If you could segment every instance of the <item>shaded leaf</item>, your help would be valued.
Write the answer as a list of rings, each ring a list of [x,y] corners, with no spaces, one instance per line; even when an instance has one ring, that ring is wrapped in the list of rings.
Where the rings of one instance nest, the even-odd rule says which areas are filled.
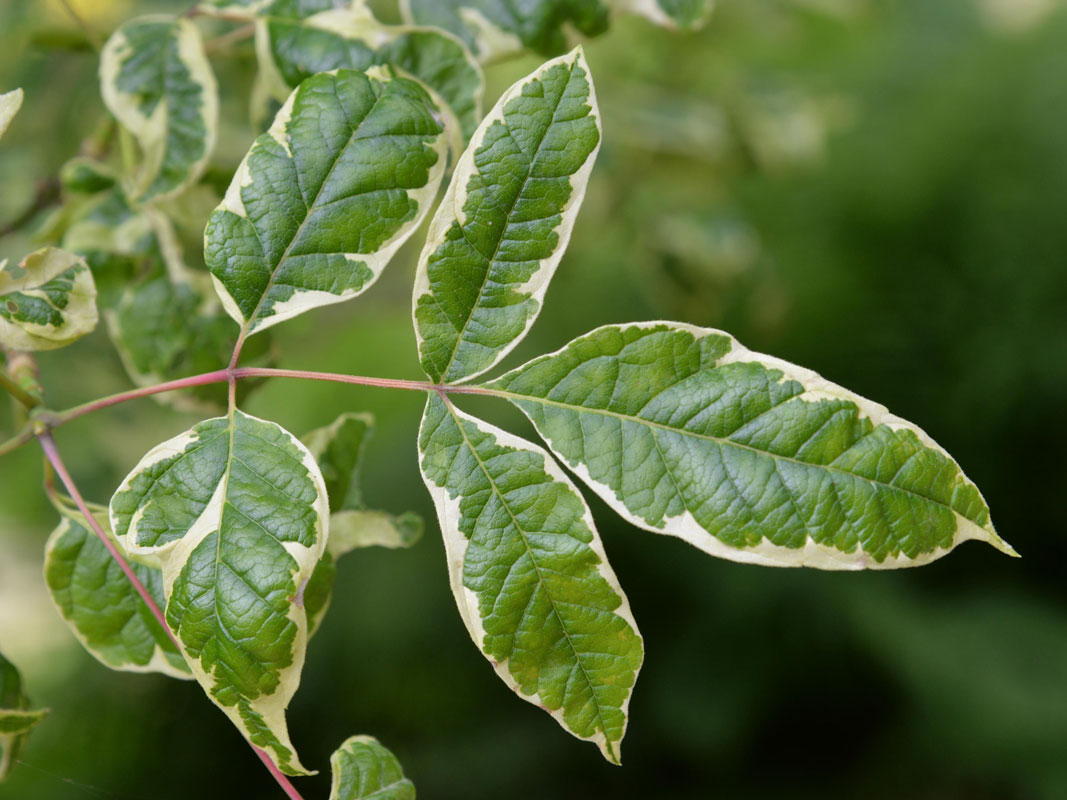
[[[0,653],[0,781],[3,781],[16,761],[30,730],[47,714],[48,710],[32,710],[28,699],[23,691],[21,677],[16,667]]]

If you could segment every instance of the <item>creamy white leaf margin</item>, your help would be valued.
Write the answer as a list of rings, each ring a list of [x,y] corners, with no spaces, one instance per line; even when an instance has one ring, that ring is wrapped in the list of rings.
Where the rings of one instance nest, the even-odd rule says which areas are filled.
[[[59,603],[54,592],[49,591],[49,596],[54,606],[74,637],[91,656],[110,669],[135,673],[158,673],[182,680],[192,680],[193,676],[189,672],[178,669],[167,659],[165,651],[157,643],[148,662],[142,665],[130,662],[118,664],[105,658],[88,640]],[[85,526],[84,519],[79,511],[56,505],[61,515],[61,521],[46,541],[44,562],[46,572],[49,564],[55,559],[55,551],[59,542],[70,530],[74,523]],[[121,550],[123,545],[116,540],[113,534],[107,510],[102,507],[91,507],[97,522]],[[89,535],[95,537],[90,530]]]
[[[11,122],[21,107],[24,97],[22,88],[18,88],[0,95],[0,138],[4,135]]]
[[[461,512],[460,497],[452,498],[447,487],[436,484],[430,479],[422,465],[424,455],[420,446],[418,454],[421,475],[434,503],[445,546],[450,586],[460,614],[474,643],[483,654],[486,632],[481,620],[477,595],[463,584],[463,570],[469,543],[460,528]],[[583,504],[582,520],[592,535],[588,545],[599,558],[598,571],[621,601],[614,612],[628,624],[640,640],[641,635],[626,595],[609,562],[590,510],[582,494],[566,474],[546,451],[534,444],[461,411],[445,399],[445,403],[459,427],[468,422],[491,436],[503,447],[530,452],[541,457],[545,471],[553,480],[566,486]],[[537,694],[525,695],[510,672],[506,661],[497,662],[487,655],[498,675],[513,692],[526,701],[547,711],[563,729],[580,739],[594,742],[609,761],[617,761],[621,753],[621,745],[629,720],[628,709],[632,691],[622,704],[623,726],[619,740],[612,746],[601,729],[591,737],[583,737],[574,732],[564,720],[564,706],[549,711]],[[424,441],[425,414],[420,426],[419,441]],[[641,668],[640,664],[634,670],[635,684]],[[486,473],[487,482],[494,484],[493,478]],[[614,758],[610,755],[613,748],[615,752]]]
[[[209,503],[184,536],[160,546],[140,546],[133,541],[141,511],[131,519],[128,527],[121,535],[117,533],[120,529],[114,508],[109,512],[111,527],[124,550],[133,560],[162,569],[165,595],[169,600],[176,580],[196,548],[207,536],[220,529],[230,466],[233,459],[232,445],[233,423],[231,419],[230,426],[231,443],[226,471]],[[279,673],[279,685],[273,694],[260,696],[248,704],[262,716],[264,724],[292,754],[291,765],[304,774],[311,774],[301,764],[289,737],[285,712],[298,687],[306,655],[308,636],[308,621],[302,603],[290,603],[288,618],[296,627],[292,663]],[[234,411],[257,423],[277,428],[302,455],[301,463],[315,485],[317,497],[315,504],[317,532],[315,545],[308,547],[292,541],[281,544],[299,567],[291,578],[299,591],[306,584],[326,549],[329,512],[325,483],[316,461],[308,450],[297,438],[275,423]],[[142,458],[116,491],[116,495],[129,491],[134,478],[155,464],[183,453],[199,438],[195,430],[191,429],[155,447]],[[216,701],[211,691],[216,684],[215,678],[183,647],[183,652],[193,674],[208,696],[226,715],[251,743],[251,735],[236,706],[228,707]]]
[[[571,193],[562,211],[560,224],[554,229],[559,239],[551,257],[540,260],[538,268],[524,285],[516,288],[517,292],[526,294],[537,301],[537,310],[530,315],[521,334],[497,353],[491,363],[480,370],[464,377],[456,383],[466,382],[490,370],[510,353],[525,337],[538,317],[550,282],[568,247],[576,220],[587,190],[589,179],[603,139],[603,131],[594,82],[583,49],[580,45],[568,54],[546,62],[534,72],[512,85],[500,98],[478,127],[458,162],[445,195],[430,223],[425,244],[418,261],[413,293],[412,320],[420,356],[424,353],[424,342],[416,314],[421,296],[433,296],[428,273],[429,259],[444,242],[453,223],[466,224],[467,216],[463,209],[467,199],[467,185],[477,170],[474,160],[476,151],[480,148],[490,127],[497,122],[504,124],[504,109],[511,100],[521,95],[526,85],[533,81],[539,81],[545,72],[560,64],[579,66],[585,74],[589,87],[589,115],[595,122],[598,133],[597,143],[583,164],[569,179]],[[457,341],[457,348],[462,342],[461,336]]]
[[[663,8],[660,0],[609,0],[614,13],[627,13],[642,16],[658,26],[670,29],[677,30],[683,26]],[[704,0],[701,19],[691,26],[685,26],[685,30],[695,31],[701,29],[706,23],[708,17],[714,8],[715,0]]]
[[[38,299],[52,306],[52,302],[41,287],[69,270],[74,269],[73,285],[67,296],[66,306],[59,310],[63,321],[59,326],[43,325],[26,321],[10,321],[0,316],[0,343],[13,350],[34,351],[50,350],[65,346],[95,330],[99,317],[96,302],[97,290],[90,270],[84,259],[65,250],[53,247],[47,247],[26,256],[16,270],[6,267],[6,261],[0,261],[0,304],[6,295],[14,293]]]
[[[806,567],[834,571],[882,570],[921,566],[937,560],[965,541],[976,540],[985,542],[1008,555],[1017,556],[1013,548],[998,535],[990,522],[988,528],[982,527],[951,509],[957,523],[957,530],[951,547],[934,549],[913,559],[905,555],[887,556],[881,563],[871,558],[858,546],[852,554],[816,543],[807,537],[804,547],[790,548],[773,544],[764,539],[756,545],[740,549],[726,544],[703,528],[688,510],[677,516],[665,519],[662,527],[653,526],[630,511],[614,489],[593,479],[584,464],[569,461],[544,438],[550,450],[605,501],[615,512],[634,525],[654,533],[678,537],[710,555],[740,563],[782,567]],[[806,390],[792,399],[811,402],[828,399],[848,401],[858,407],[858,419],[869,419],[874,426],[884,425],[893,430],[911,430],[923,445],[942,454],[954,464],[955,460],[921,428],[889,412],[887,408],[827,380],[813,371],[774,357],[749,350],[724,331],[671,321],[649,321],[620,325],[605,325],[591,331],[586,337],[606,329],[628,328],[651,329],[664,327],[690,333],[697,340],[710,336],[725,337],[731,342],[731,350],[717,361],[716,366],[732,363],[756,363],[783,374],[779,382],[796,381]],[[492,394],[529,402],[550,404],[540,398],[492,389]],[[604,413],[569,404],[566,409],[593,414]],[[960,470],[960,479],[981,495],[976,486]],[[537,360],[561,354],[569,348],[569,344]],[[635,424],[642,424],[642,420],[634,418]],[[730,444],[729,440],[721,439],[722,444]]]
[[[242,327],[247,325],[249,334],[259,332],[314,308],[344,302],[364,292],[374,284],[397,251],[421,225],[433,204],[446,168],[448,147],[448,132],[446,127],[429,146],[439,156],[429,170],[427,182],[423,187],[406,191],[407,197],[416,203],[418,209],[414,218],[400,226],[396,232],[374,252],[365,254],[353,253],[342,254],[349,263],[366,266],[372,273],[372,278],[358,290],[346,290],[339,294],[310,290],[299,290],[288,300],[272,305],[270,316],[261,317],[258,308],[251,320],[247,320],[223,283],[212,273],[211,278],[225,311]],[[250,157],[259,146],[256,142],[241,162],[218,209],[225,209],[242,218],[248,217],[241,195],[241,189],[251,184],[253,180],[248,164]],[[299,86],[288,97],[267,133],[291,155],[287,132]],[[382,68],[372,68],[363,72],[371,79],[385,82],[395,79],[389,70]],[[340,70],[333,70],[321,74],[336,75]]]
[[[131,194],[140,195],[149,187],[162,166],[165,153],[168,104],[166,98],[161,99],[150,116],[146,116],[138,106],[136,98],[118,89],[118,77],[121,71],[123,58],[128,54],[129,44],[120,27],[107,41],[101,51],[99,71],[102,98],[109,111],[138,140],[145,162],[131,189]],[[156,198],[172,197],[197,180],[207,166],[217,138],[219,112],[217,83],[206,54],[200,31],[192,21],[184,17],[175,18],[167,15],[147,15],[133,20],[137,22],[171,23],[177,26],[178,57],[189,72],[191,79],[200,85],[202,102],[200,110],[206,133],[204,152],[200,159],[189,166],[189,174],[182,184],[165,193],[157,194]]]
[[[476,8],[464,5],[456,10],[463,24],[467,27],[474,42],[473,51],[482,64],[522,52],[526,48],[517,34],[499,27],[487,18],[483,12]],[[411,0],[400,0],[399,5],[402,18],[407,25],[413,26],[418,24],[411,6]]]

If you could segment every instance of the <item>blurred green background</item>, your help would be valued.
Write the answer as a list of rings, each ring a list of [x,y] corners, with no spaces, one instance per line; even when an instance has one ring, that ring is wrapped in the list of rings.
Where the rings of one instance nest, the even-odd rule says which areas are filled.
[[[767,569],[713,560],[679,541],[631,528],[590,497],[603,539],[642,628],[648,655],[633,698],[621,769],[508,691],[472,645],[450,598],[440,536],[414,457],[421,397],[376,389],[276,382],[253,394],[246,408],[301,434],[345,411],[370,410],[379,420],[366,479],[372,505],[424,513],[428,535],[412,552],[361,551],[342,560],[335,602],[311,648],[289,723],[304,762],[327,772],[298,783],[308,800],[328,795],[328,755],[347,735],[371,732],[396,751],[424,798],[1067,798],[1067,539],[1059,504],[1067,490],[1067,221],[1067,9],[1050,0],[722,0],[708,28],[683,37],[628,18],[586,47],[604,112],[604,145],[575,234],[535,329],[507,364],[553,349],[600,323],[666,318],[727,329],[748,346],[803,364],[917,422],[950,451],[984,492],[999,530],[1024,556],[1013,561],[974,543],[921,570],[860,575]],[[52,708],[0,796],[16,800],[274,798],[280,794],[247,746],[195,685],[109,672],[78,648],[49,602],[39,573],[43,543],[56,520],[38,486],[41,456],[29,446],[0,462],[0,646],[23,670],[34,701]],[[55,174],[101,114],[94,58],[57,1],[5,0],[0,5],[0,90],[24,86],[27,101],[0,148],[0,222],[15,217],[31,198],[36,179]],[[276,328],[282,366],[419,378],[409,315],[417,235],[370,294]],[[144,451],[196,421],[145,400],[61,428],[57,438],[86,494],[102,503]],[[72,349],[40,358],[50,405],[61,408],[130,385],[102,330]],[[251,47],[216,59],[227,118],[216,164],[231,170],[255,136],[246,115]],[[92,29],[104,35],[121,20],[150,9],[182,11],[189,3],[72,0]],[[538,62],[529,58],[490,67],[488,101]],[[464,406],[532,437],[518,413],[491,402]],[[0,257],[20,257],[33,243],[21,234],[0,240]]]

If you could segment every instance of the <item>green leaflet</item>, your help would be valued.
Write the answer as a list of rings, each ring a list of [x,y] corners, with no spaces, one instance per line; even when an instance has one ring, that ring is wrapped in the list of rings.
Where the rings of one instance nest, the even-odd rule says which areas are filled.
[[[90,654],[106,666],[118,670],[136,672],[158,672],[185,680],[192,677],[185,660],[94,532],[90,530],[77,510],[61,509],[61,521],[46,543],[44,570],[45,580],[56,608],[75,636]],[[131,562],[131,567],[161,607],[165,605],[162,576],[159,570]],[[106,508],[93,513],[105,531],[111,533]]]
[[[0,138],[4,135],[11,122],[21,107],[23,100],[23,90],[19,88],[0,95]]]
[[[597,35],[607,29],[610,6],[599,0],[529,0],[520,4],[506,0],[401,0],[400,6],[405,20],[410,24],[433,26],[449,31],[462,39],[483,62],[529,49],[546,56],[556,55],[567,48],[566,30],[572,28],[586,36]]]
[[[142,150],[144,163],[131,188],[134,195],[143,201],[174,194],[197,179],[206,165],[214,146],[218,123],[218,102],[216,82],[205,54],[199,30],[189,19],[154,15],[137,18],[123,25],[112,34],[101,52],[100,77],[102,96],[107,107],[120,123],[135,136]]]
[[[331,598],[336,572],[336,559],[357,548],[379,546],[391,549],[411,547],[422,537],[423,521],[418,514],[407,512],[395,516],[386,512],[367,509],[360,485],[360,475],[366,444],[373,429],[374,419],[371,414],[342,414],[331,426],[313,430],[303,437],[303,441],[320,467],[326,486],[331,514],[329,525],[330,534],[327,551],[322,557],[304,591],[304,598],[311,633],[317,630]]]
[[[31,710],[29,701],[22,689],[21,676],[13,664],[0,653],[0,782],[4,779],[13,765],[31,729],[44,718],[48,710]]]
[[[110,517],[115,534],[131,557],[145,562],[158,561],[162,569],[168,622],[182,644],[195,677],[250,741],[269,752],[281,769],[292,775],[305,773],[289,741],[284,712],[297,687],[306,649],[307,621],[300,594],[325,549],[328,506],[323,478],[312,456],[301,443],[277,425],[234,411],[231,416],[208,420],[151,450],[126,478],[110,502]]]
[[[523,338],[538,314],[550,280],[568,243],[600,142],[599,120],[594,89],[581,49],[549,62],[510,88],[479,127],[458,164],[446,194],[431,223],[426,244],[420,257],[414,292],[414,319],[423,368],[432,379],[448,383],[469,379],[491,368]]]
[[[411,80],[387,77],[380,69],[367,74],[348,69],[310,77],[291,95],[269,131],[258,138],[237,171],[225,199],[209,220],[205,237],[205,256],[226,309],[250,334],[315,307],[347,300],[366,289],[423,219],[437,191],[445,165],[446,134],[427,92]]]
[[[91,272],[82,258],[58,248],[47,247],[26,256],[18,266],[8,266],[6,261],[0,261],[0,345],[16,350],[31,351],[48,350],[66,346],[92,331],[97,325],[96,289]]]
[[[353,736],[346,740],[331,757],[332,783],[329,800],[415,800],[415,786],[405,777],[401,766],[395,755],[371,736]]]
[[[277,2],[263,11],[257,22],[256,45],[260,63],[275,97],[284,101],[290,90],[312,74],[343,68],[364,70],[376,65],[391,65],[419,79],[448,105],[459,122],[464,139],[472,134],[480,118],[484,80],[479,66],[464,43],[451,34],[437,29],[382,25],[360,1],[349,8],[294,7],[293,2]]]
[[[553,450],[616,511],[641,528],[680,537],[708,553],[736,561],[776,566],[809,566],[827,569],[889,568],[927,564],[969,538],[985,541],[1010,555],[1015,552],[997,536],[981,494],[948,455],[919,428],[888,413],[886,409],[787,362],[749,351],[721,331],[667,322],[601,327],[552,354],[533,361],[488,384],[523,409]]]
[[[540,448],[456,410],[447,399],[431,393],[424,415],[419,441],[423,477],[435,503],[446,548],[453,592],[472,639],[491,661],[501,678],[525,699],[546,709],[573,735],[596,742],[607,759],[617,763],[630,694],[642,660],[642,643],[625,597],[605,555],[584,499],[552,458]]]

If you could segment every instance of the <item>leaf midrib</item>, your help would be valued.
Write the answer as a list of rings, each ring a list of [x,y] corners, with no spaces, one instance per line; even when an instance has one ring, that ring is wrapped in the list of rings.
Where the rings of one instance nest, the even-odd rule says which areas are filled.
[[[526,534],[507,501],[500,492],[493,477],[469,437],[463,423],[451,402],[443,398],[448,409],[463,438],[464,443],[476,461],[502,506],[507,512],[515,528],[519,532],[528,555],[537,573],[537,578],[544,591],[571,650],[580,668],[596,708],[596,714],[600,724],[600,731],[604,735],[606,747],[612,759],[617,761],[612,744],[612,738],[608,732],[601,704],[595,686],[573,641],[571,635],[543,576],[540,564],[534,554]]]

